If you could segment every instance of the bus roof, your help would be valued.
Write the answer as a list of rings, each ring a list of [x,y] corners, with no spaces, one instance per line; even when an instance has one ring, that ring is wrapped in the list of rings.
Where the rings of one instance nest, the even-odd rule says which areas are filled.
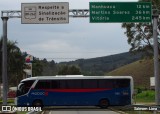
[[[132,77],[130,76],[90,76],[76,75],[61,75],[59,76],[39,76],[27,78],[22,80],[22,81],[33,80],[40,80],[53,79],[57,80],[58,79],[132,79]]]

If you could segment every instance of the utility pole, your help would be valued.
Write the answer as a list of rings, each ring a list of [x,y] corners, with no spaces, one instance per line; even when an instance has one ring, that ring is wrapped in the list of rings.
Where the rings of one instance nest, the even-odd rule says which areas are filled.
[[[154,69],[155,83],[155,97],[156,105],[160,105],[160,81],[159,68],[159,64],[158,55],[159,57],[158,48],[158,37],[157,32],[158,18],[158,12],[156,9],[155,12],[153,14],[153,32],[154,46]]]
[[[2,38],[3,36],[2,41],[3,39],[2,44],[2,76],[3,90],[3,105],[7,105],[7,93],[8,87],[7,72],[7,25],[8,17],[1,17],[3,22],[3,34]]]

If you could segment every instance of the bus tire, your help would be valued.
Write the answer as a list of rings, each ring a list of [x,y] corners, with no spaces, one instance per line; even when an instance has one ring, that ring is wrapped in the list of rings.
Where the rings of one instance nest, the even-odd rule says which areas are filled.
[[[99,106],[102,108],[108,108],[109,104],[109,100],[107,99],[101,99],[99,102]]]
[[[43,102],[40,100],[34,100],[32,105],[35,107],[43,107]]]

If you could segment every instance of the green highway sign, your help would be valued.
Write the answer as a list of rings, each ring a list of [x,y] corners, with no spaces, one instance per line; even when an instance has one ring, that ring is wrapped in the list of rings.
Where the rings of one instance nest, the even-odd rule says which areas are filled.
[[[151,22],[152,18],[152,11],[151,9],[152,7],[150,2],[90,2],[89,6],[90,8],[90,23],[107,23],[129,22]]]

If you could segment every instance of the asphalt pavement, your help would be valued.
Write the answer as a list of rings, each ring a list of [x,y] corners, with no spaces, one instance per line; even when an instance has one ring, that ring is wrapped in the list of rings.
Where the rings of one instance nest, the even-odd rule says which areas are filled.
[[[66,108],[61,107],[63,108],[57,108],[53,107],[55,108],[45,108],[43,112],[40,114],[120,114],[117,112],[113,111],[109,109],[103,109],[95,107],[79,107],[77,108],[73,107],[75,108],[71,107],[68,108],[64,107]]]

